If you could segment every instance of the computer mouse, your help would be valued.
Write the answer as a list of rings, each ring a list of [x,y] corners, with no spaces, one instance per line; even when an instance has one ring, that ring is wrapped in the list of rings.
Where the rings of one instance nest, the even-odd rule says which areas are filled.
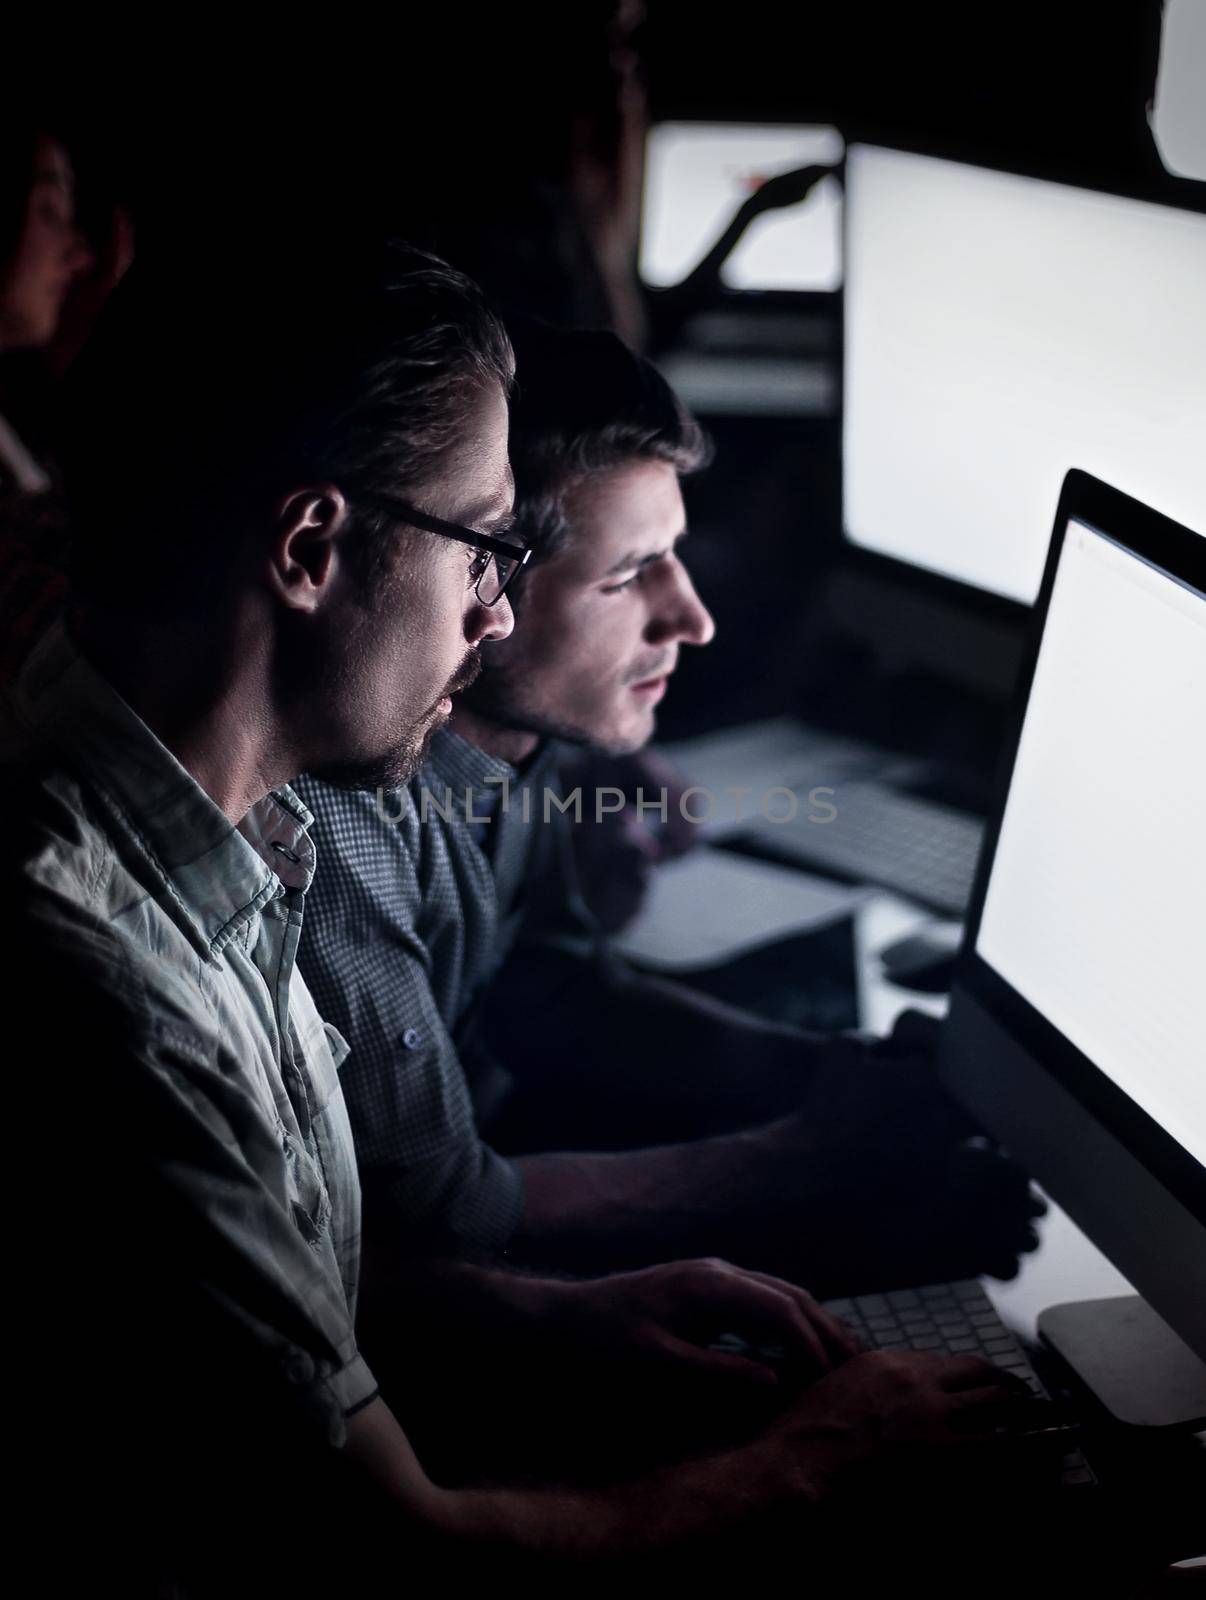
[[[948,990],[953,978],[955,962],[962,941],[963,927],[962,923],[934,923],[895,942],[879,953],[885,977],[893,983],[927,993],[939,993]]]

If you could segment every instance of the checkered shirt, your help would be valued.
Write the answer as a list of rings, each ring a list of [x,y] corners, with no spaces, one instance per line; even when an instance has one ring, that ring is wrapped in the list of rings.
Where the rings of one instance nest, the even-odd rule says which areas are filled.
[[[493,1252],[506,1246],[522,1214],[520,1173],[480,1140],[476,1119],[501,1097],[505,1074],[487,1056],[477,1036],[478,1001],[506,955],[523,911],[522,885],[542,844],[539,796],[553,765],[549,749],[519,778],[513,768],[446,730],[437,735],[427,766],[405,789],[361,793],[338,790],[309,776],[298,780],[298,790],[314,813],[323,866],[315,881],[300,962],[322,1010],[348,1038],[352,1051],[343,1073],[365,1193],[366,1227],[383,1229],[393,1248]],[[526,789],[536,798],[525,824],[522,797]],[[494,815],[487,810],[491,796],[499,797]]]

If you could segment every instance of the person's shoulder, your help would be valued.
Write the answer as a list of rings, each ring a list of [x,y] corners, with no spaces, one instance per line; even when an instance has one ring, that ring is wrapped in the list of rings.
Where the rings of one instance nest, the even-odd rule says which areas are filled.
[[[46,754],[32,747],[23,759],[0,762],[0,874],[6,917],[18,954],[6,968],[19,1007],[25,1006],[43,1028],[60,1028],[85,1017],[104,1018],[109,1032],[148,1042],[175,1028],[182,1037],[197,1037],[205,986],[172,921],[159,903],[155,885],[140,877],[136,840],[122,837],[119,825],[90,786]]]
[[[8,750],[0,762],[0,865],[12,905],[28,911],[39,904],[77,907],[80,914],[90,913],[104,921],[120,859],[104,814],[87,786],[45,752],[31,746],[21,750]]]

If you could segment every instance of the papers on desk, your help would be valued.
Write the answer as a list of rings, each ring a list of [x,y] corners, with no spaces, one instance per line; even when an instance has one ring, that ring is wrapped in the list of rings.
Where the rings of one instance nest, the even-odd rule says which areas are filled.
[[[702,845],[687,855],[658,867],[640,915],[612,942],[624,955],[642,965],[673,973],[711,967],[785,938],[816,931],[852,914],[867,898],[867,891],[840,885],[798,871],[752,860]]]

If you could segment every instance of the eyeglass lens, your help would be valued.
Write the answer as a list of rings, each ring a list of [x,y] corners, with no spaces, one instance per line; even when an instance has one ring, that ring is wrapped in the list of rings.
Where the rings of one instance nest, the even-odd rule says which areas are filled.
[[[515,558],[496,552],[491,555],[488,565],[477,582],[476,593],[484,605],[493,605],[498,601],[518,564]]]

